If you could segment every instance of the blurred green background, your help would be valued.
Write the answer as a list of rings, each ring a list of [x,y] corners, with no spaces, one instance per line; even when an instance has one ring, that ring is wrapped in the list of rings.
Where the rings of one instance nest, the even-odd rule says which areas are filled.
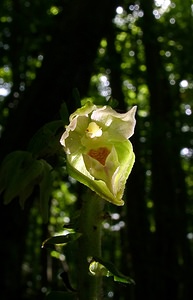
[[[76,283],[76,256],[78,250],[76,245],[46,249],[41,248],[42,242],[51,235],[64,233],[64,225],[75,221],[77,211],[80,207],[83,187],[68,176],[61,162],[59,140],[64,126],[58,126],[55,131],[46,130],[36,138],[32,138],[40,128],[49,122],[62,119],[64,124],[68,122],[68,115],[88,99],[92,99],[95,104],[108,104],[113,106],[120,112],[124,112],[134,105],[138,105],[135,135],[131,138],[136,156],[136,162],[128,181],[125,196],[125,206],[119,208],[107,203],[107,211],[110,217],[103,223],[103,256],[117,265],[122,272],[132,277],[136,281],[136,286],[114,283],[111,278],[104,279],[104,299],[133,300],[185,300],[193,300],[193,148],[193,120],[192,116],[193,92],[193,0],[141,0],[137,1],[123,0],[33,0],[0,0],[0,162],[12,151],[32,149],[38,158],[48,161],[56,172],[50,188],[49,222],[43,223],[38,201],[39,189],[36,185],[23,210],[22,211],[16,198],[8,206],[3,204],[4,191],[1,195],[0,208],[0,269],[1,273],[0,288],[0,300],[14,299],[19,300],[43,299],[48,291],[65,289],[59,274],[67,270],[73,287]],[[17,164],[12,164],[12,173],[17,172]]]

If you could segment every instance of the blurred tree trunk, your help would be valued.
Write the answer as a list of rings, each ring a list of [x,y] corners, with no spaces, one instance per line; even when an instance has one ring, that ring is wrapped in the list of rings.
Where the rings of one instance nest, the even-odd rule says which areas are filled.
[[[130,276],[134,278],[136,285],[132,287],[127,288],[131,293],[130,300],[142,300],[146,294],[147,299],[151,300],[155,299],[152,295],[152,245],[153,241],[152,233],[150,233],[150,226],[148,218],[148,214],[146,200],[146,171],[144,161],[147,163],[143,147],[147,147],[140,142],[140,136],[141,124],[137,121],[134,136],[131,138],[134,148],[136,159],[134,166],[127,183],[126,195],[127,225],[127,231],[128,237],[125,242],[127,245],[127,256],[125,261],[125,265],[130,266]]]
[[[152,138],[151,142],[152,158],[152,197],[154,202],[156,230],[155,235],[155,248],[153,271],[153,281],[152,288],[154,295],[154,299],[176,300],[177,299],[193,299],[192,288],[189,289],[188,278],[192,278],[192,270],[190,274],[188,266],[192,265],[186,237],[186,203],[187,199],[183,173],[180,161],[180,140],[178,135],[177,137],[175,114],[178,98],[171,97],[171,87],[169,84],[159,52],[159,46],[158,41],[159,32],[152,11],[153,1],[141,0],[141,7],[144,13],[144,16],[142,21],[143,39],[145,49],[147,72],[147,80],[150,93],[151,119],[151,126]]]
[[[115,28],[115,26],[112,21],[108,23],[107,40],[107,64],[106,68],[111,70],[109,75],[110,79],[110,83],[112,91],[111,90],[111,95],[113,99],[117,100],[117,105],[116,109],[118,109],[125,112],[128,109],[124,100],[124,96],[122,88],[122,77],[121,79],[122,73],[121,66],[122,58],[120,54],[116,51],[115,44],[116,36],[117,32]]]
[[[58,15],[51,42],[47,47],[44,58],[43,64],[30,88],[26,88],[25,92],[17,107],[11,112],[0,142],[0,159],[2,160],[7,153],[17,149],[25,149],[31,137],[42,125],[59,117],[59,110],[62,102],[66,102],[68,108],[70,113],[78,106],[73,97],[73,89],[78,89],[81,98],[86,94],[92,71],[92,64],[96,54],[98,46],[102,37],[106,34],[107,24],[112,20],[114,11],[111,7],[116,7],[116,3],[109,0],[105,1],[73,0],[75,1],[65,1],[62,13]],[[2,278],[0,285],[1,299],[21,299],[20,272],[23,253],[22,251],[25,238],[24,224],[27,223],[28,216],[22,213],[17,201],[5,208],[1,201],[0,219],[1,237],[2,241],[0,250]]]

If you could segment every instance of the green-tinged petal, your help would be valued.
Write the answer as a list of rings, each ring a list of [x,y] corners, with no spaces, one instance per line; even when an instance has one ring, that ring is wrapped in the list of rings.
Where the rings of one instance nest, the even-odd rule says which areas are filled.
[[[121,114],[123,113],[118,113],[111,108],[112,107],[105,106],[103,107],[98,109],[92,112],[91,118],[92,120],[97,122],[102,125],[103,130],[108,130],[109,136],[112,140],[119,140],[123,138],[127,139],[133,135],[136,122],[135,117],[136,110],[136,106],[132,107],[127,113]]]
[[[127,140],[124,142],[115,144],[115,148],[117,152],[118,158],[120,164],[120,168],[119,170],[113,179],[114,183],[113,184],[114,188],[118,187],[120,188],[116,191],[113,192],[117,193],[117,198],[122,197],[122,196],[124,192],[126,182],[129,175],[130,174],[135,161],[135,156],[134,154],[132,145],[130,141],[128,140]]]
[[[93,102],[88,101],[83,107],[79,108],[72,114],[71,114],[70,118],[70,122],[77,116],[87,116],[93,111],[98,108],[97,107],[97,106],[92,103]]]
[[[115,183],[113,179],[115,174],[117,173],[120,167],[119,168],[119,163],[117,154],[114,147],[112,147],[111,151],[107,157],[104,165],[102,164],[97,160],[87,154],[83,154],[83,158],[85,163],[85,165],[89,173],[96,179],[104,181],[107,186],[112,194],[116,197],[116,192],[113,192],[119,190],[117,189],[119,188],[114,186]]]
[[[120,198],[114,197],[114,195],[112,194],[107,186],[104,181],[100,180],[95,180],[86,169],[83,159],[82,155],[77,155],[72,158],[72,156],[71,155],[67,155],[67,168],[70,176],[87,186],[101,197],[106,200],[113,203],[114,204],[119,206],[124,205],[124,201]]]
[[[82,116],[78,117],[75,117],[71,122],[66,128],[66,130],[62,136],[60,140],[60,142],[64,147],[67,154],[78,152],[81,147],[81,140],[82,136],[85,132],[88,125],[88,117]]]

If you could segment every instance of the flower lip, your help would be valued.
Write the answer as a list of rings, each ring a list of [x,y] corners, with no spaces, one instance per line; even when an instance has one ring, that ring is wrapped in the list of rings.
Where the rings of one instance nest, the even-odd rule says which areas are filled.
[[[104,167],[106,160],[106,159],[110,153],[110,150],[108,148],[104,147],[101,147],[97,149],[93,149],[89,150],[88,155],[93,158],[100,162]]]

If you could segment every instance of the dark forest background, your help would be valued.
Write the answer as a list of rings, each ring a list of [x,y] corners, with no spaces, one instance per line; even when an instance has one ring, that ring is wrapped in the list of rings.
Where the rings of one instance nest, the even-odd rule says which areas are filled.
[[[22,211],[16,193],[7,185],[10,195],[5,199],[5,191],[2,187],[0,206],[0,300],[14,299],[20,300],[43,299],[49,290],[63,290],[64,286],[59,275],[63,270],[68,270],[73,286],[77,267],[74,255],[77,250],[74,245],[63,249],[57,246],[51,250],[41,249],[41,244],[47,237],[64,232],[63,224],[72,221],[72,217],[80,206],[81,185],[69,178],[62,166],[59,139],[68,119],[67,111],[71,113],[89,98],[97,104],[110,104],[123,113],[132,106],[137,105],[137,124],[134,136],[131,138],[136,156],[136,162],[127,184],[125,195],[125,207],[116,207],[107,203],[107,209],[112,219],[105,221],[103,231],[103,255],[118,265],[120,270],[134,279],[137,285],[125,285],[113,282],[110,278],[104,279],[104,299],[151,300],[193,300],[193,294],[193,138],[193,120],[192,116],[193,94],[193,4],[192,0],[141,0],[137,1],[123,0],[32,0],[0,0],[0,162],[10,153],[17,150],[32,153],[36,158],[45,160],[54,170],[54,180],[48,179],[49,186],[33,183],[31,192]],[[39,200],[39,192],[42,188],[46,190],[50,200],[48,222],[43,222]],[[17,153],[9,165],[11,178],[17,178],[19,165]],[[55,127],[47,127],[39,131],[44,125],[56,120]],[[1,174],[1,186],[6,174],[5,169]],[[19,177],[18,184],[23,184]]]

